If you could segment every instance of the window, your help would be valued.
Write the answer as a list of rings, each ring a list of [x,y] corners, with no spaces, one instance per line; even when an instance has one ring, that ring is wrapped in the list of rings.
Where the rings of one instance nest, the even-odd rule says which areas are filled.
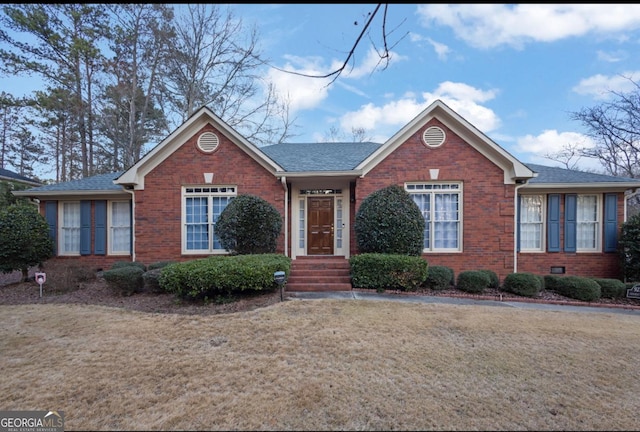
[[[109,224],[109,236],[110,254],[129,254],[131,247],[131,224],[130,201],[114,201],[110,203],[110,210],[109,215],[110,219]]]
[[[544,207],[543,209],[544,197],[541,195],[524,195],[520,197],[520,249],[521,251],[543,251],[543,221]]]
[[[423,214],[425,221],[424,242],[423,251],[461,251],[461,184],[455,183],[448,184],[432,183],[424,184],[406,184],[405,188],[411,195]]]
[[[75,202],[60,202],[60,230],[59,234],[60,242],[59,246],[61,255],[76,255],[80,254],[80,242],[81,222],[80,201]]]
[[[215,226],[219,216],[236,194],[236,188],[232,186],[217,186],[213,187],[188,187],[183,189],[183,227],[183,252],[188,253],[204,253],[225,252],[215,231]]]
[[[599,229],[600,225],[599,216],[600,212],[599,207],[599,200],[597,195],[577,195],[577,201],[576,224],[576,245],[577,251],[596,251],[599,247]]]

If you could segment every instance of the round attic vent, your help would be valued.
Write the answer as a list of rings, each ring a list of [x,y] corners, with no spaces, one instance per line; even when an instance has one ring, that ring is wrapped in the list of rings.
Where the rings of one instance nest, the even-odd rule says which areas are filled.
[[[199,136],[197,145],[199,149],[206,153],[210,153],[216,150],[219,144],[219,139],[214,133],[210,132],[205,132]]]
[[[445,133],[442,129],[438,127],[433,126],[426,129],[423,135],[423,140],[426,145],[430,147],[437,147],[443,144],[445,140]]]

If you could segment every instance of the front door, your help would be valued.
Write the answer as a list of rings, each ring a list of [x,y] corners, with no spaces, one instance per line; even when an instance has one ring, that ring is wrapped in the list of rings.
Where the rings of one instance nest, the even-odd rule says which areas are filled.
[[[307,254],[312,255],[333,255],[334,233],[334,197],[308,197],[308,225],[307,229],[308,235],[308,249]]]

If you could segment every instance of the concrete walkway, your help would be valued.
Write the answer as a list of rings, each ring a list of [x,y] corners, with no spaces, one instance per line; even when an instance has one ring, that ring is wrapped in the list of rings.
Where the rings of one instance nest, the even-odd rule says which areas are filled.
[[[287,292],[287,296],[291,298],[304,299],[333,299],[356,300],[387,301],[401,301],[411,303],[430,303],[464,305],[475,305],[518,308],[523,309],[555,311],[564,311],[588,313],[612,313],[633,315],[640,316],[640,308],[636,307],[612,307],[564,305],[553,304],[538,302],[482,300],[477,299],[456,297],[409,295],[353,291],[338,291],[334,292]]]

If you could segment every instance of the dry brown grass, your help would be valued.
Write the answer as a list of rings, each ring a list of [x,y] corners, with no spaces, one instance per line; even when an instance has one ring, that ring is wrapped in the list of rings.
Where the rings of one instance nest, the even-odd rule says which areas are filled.
[[[297,298],[252,311],[212,316],[144,313],[100,306],[43,304],[0,306],[0,408],[7,410],[63,410],[67,430],[598,430],[638,430],[640,334],[638,316],[618,314],[534,311],[484,306],[464,306],[357,300],[301,300]]]

